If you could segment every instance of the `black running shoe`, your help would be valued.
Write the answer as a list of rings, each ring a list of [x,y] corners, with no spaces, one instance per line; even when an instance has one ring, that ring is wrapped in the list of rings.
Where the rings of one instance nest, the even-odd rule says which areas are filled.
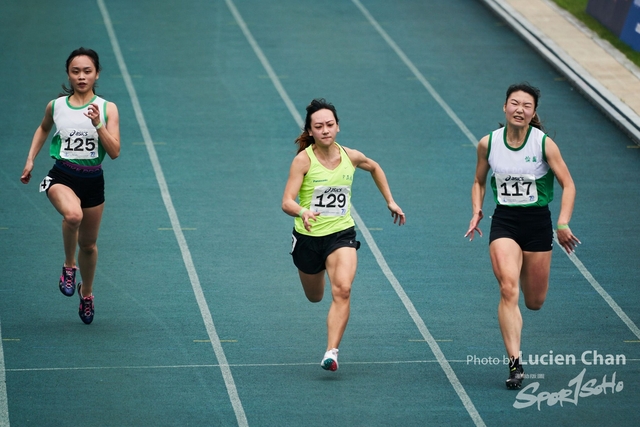
[[[59,289],[65,296],[70,297],[74,294],[76,283],[76,267],[67,267],[63,266],[61,275],[59,281]]]
[[[521,388],[522,382],[524,378],[524,370],[521,365],[517,364],[519,365],[510,367],[510,372],[509,377],[506,381],[506,387],[509,389],[517,389]]]
[[[81,287],[82,283],[80,281],[77,288],[78,294],[80,298],[79,311],[79,315],[81,319],[85,324],[89,324],[92,322],[94,315],[94,303],[93,305],[94,296],[92,295],[85,297],[82,296],[81,291]]]

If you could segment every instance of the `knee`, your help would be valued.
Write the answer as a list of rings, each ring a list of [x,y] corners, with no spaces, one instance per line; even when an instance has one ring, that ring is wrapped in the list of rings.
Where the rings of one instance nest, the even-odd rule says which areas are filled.
[[[90,255],[96,252],[97,250],[97,245],[95,241],[91,242],[79,242],[78,247],[79,245],[79,250],[85,254]]]
[[[526,300],[525,298],[525,306],[530,310],[536,311],[541,309],[545,301],[543,300],[545,299]]]
[[[517,304],[518,299],[519,295],[519,290],[518,285],[514,286],[510,284],[500,284],[500,295],[502,300],[511,303]]]
[[[82,221],[83,217],[82,210],[76,210],[65,213],[64,218],[64,222],[70,227],[74,228],[78,228],[80,225]]]
[[[311,295],[309,294],[305,294],[308,300],[309,301],[313,303],[317,303],[323,300],[323,295],[319,295],[315,294]]]
[[[350,300],[351,286],[350,284],[348,285],[337,285],[332,288],[332,295],[334,299],[346,300]]]

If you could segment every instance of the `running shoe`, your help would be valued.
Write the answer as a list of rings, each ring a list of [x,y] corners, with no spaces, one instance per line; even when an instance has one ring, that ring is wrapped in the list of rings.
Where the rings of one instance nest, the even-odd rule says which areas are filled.
[[[70,297],[74,294],[76,283],[76,267],[67,267],[63,266],[61,275],[59,281],[59,289],[65,296]]]
[[[524,369],[519,363],[514,365],[510,365],[510,372],[509,377],[506,381],[506,385],[508,389],[517,389],[521,388],[522,382],[524,378]]]
[[[81,287],[82,283],[80,282],[78,285],[77,289],[80,300],[79,311],[79,315],[81,319],[85,324],[89,324],[92,322],[94,315],[94,303],[93,305],[94,296],[92,295],[83,298],[81,291]]]
[[[337,371],[338,367],[338,348],[334,348],[329,350],[325,353],[324,357],[321,363],[321,367],[326,370]]]

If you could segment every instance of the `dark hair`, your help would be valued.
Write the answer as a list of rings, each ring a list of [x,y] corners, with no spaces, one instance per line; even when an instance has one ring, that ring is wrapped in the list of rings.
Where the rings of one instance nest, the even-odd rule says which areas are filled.
[[[65,71],[68,75],[70,65],[74,58],[78,56],[86,56],[90,58],[98,74],[101,70],[101,68],[98,54],[94,50],[82,47],[80,47],[72,52],[69,56],[66,61]],[[73,95],[74,92],[72,87],[68,89],[65,84],[62,85],[63,91],[59,96]],[[93,90],[95,94],[95,89],[98,84],[94,84]]]
[[[534,100],[534,112],[537,111],[538,101],[540,97],[540,90],[527,82],[522,82],[517,84],[513,84],[508,87],[506,94],[505,105],[508,100],[511,94],[515,92],[520,91],[524,92],[532,96]],[[535,112],[530,123],[530,125],[544,131],[543,126],[537,112]]]
[[[304,127],[301,134],[296,138],[295,142],[298,146],[298,154],[309,146],[314,143],[314,139],[309,131],[311,128],[311,116],[316,112],[323,109],[327,109],[331,111],[335,118],[337,124],[339,120],[336,109],[333,104],[329,103],[323,98],[318,98],[311,101],[311,102],[306,108],[306,115]]]

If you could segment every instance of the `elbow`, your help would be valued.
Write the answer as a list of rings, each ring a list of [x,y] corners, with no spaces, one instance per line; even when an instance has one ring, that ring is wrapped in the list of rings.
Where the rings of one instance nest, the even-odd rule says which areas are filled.
[[[119,157],[121,152],[119,144],[118,144],[117,148],[114,148],[107,151],[107,153],[112,160],[113,160]]]
[[[567,181],[561,182],[561,187],[563,191],[563,194],[571,194],[575,196],[576,192],[576,188],[574,183],[572,179]]]
[[[283,202],[281,206],[282,211],[287,214],[289,214],[287,207],[287,203],[285,202]]]

